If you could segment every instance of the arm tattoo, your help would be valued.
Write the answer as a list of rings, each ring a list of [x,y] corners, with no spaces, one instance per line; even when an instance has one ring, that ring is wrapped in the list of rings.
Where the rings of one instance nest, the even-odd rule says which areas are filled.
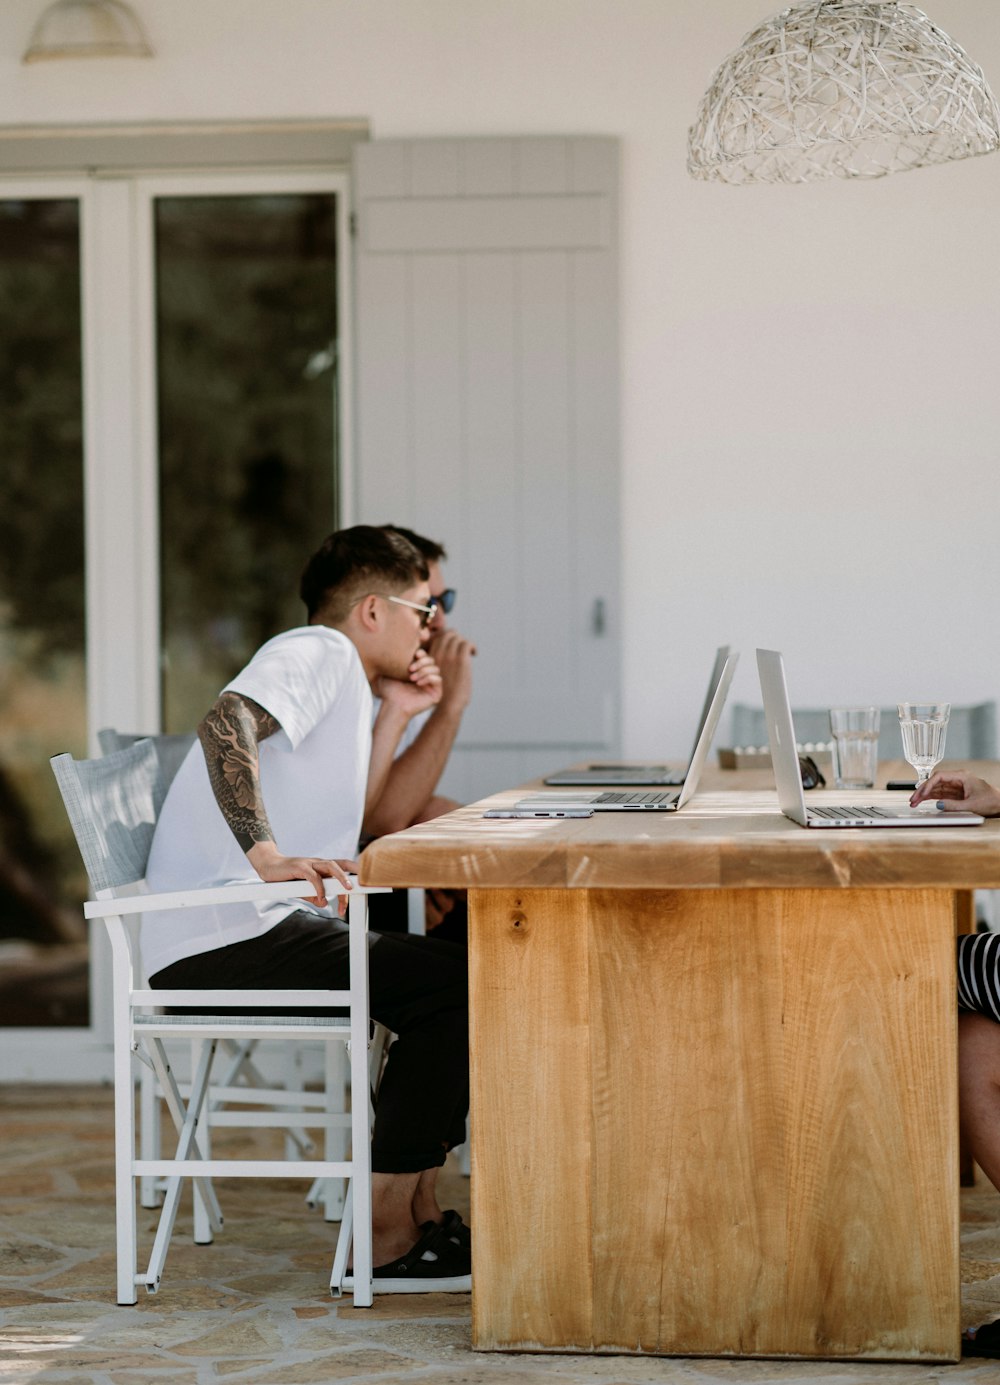
[[[261,841],[273,841],[273,835],[262,798],[259,775],[259,743],[280,729],[280,723],[257,703],[236,693],[223,693],[198,728],[213,792],[225,819],[244,853]]]

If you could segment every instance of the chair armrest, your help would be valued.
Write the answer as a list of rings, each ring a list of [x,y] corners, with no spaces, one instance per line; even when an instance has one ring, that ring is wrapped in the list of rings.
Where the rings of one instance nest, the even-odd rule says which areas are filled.
[[[260,882],[151,894],[141,894],[122,897],[107,897],[103,891],[99,898],[84,903],[84,916],[89,919],[131,915],[180,908],[219,904],[300,899],[312,895],[314,887],[307,881],[290,881]],[[387,887],[359,886],[356,876],[349,876],[352,894],[388,893]],[[338,881],[328,880],[324,882],[328,901],[343,890]]]

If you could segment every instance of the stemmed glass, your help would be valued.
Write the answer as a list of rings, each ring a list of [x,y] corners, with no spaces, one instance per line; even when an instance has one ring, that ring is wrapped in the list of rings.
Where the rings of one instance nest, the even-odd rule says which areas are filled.
[[[903,744],[904,757],[916,772],[918,784],[925,782],[944,755],[947,726],[950,714],[950,703],[913,703],[905,702],[897,704]]]

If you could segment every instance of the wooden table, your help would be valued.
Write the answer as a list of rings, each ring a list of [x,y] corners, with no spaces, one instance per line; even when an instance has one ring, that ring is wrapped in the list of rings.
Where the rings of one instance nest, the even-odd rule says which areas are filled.
[[[364,883],[469,888],[474,1258],[473,1343],[479,1349],[539,1350],[948,1361],[959,1356],[959,1247],[954,951],[956,904],[971,886],[1000,887],[1000,821],[975,829],[806,831],[780,816],[772,787],[729,788],[769,780],[715,771],[706,788],[679,814],[599,814],[584,820],[486,821],[479,804],[371,845],[361,860]],[[486,800],[492,807],[511,803],[520,789]],[[860,796],[811,793],[817,803]],[[875,792],[864,798],[899,803],[902,796]]]

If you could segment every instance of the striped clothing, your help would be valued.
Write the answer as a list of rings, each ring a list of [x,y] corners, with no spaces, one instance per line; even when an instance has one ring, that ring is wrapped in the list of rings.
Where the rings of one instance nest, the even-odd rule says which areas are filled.
[[[967,935],[960,935],[957,940],[958,984],[959,1009],[980,1013],[1000,1023],[1000,933],[978,933]]]

